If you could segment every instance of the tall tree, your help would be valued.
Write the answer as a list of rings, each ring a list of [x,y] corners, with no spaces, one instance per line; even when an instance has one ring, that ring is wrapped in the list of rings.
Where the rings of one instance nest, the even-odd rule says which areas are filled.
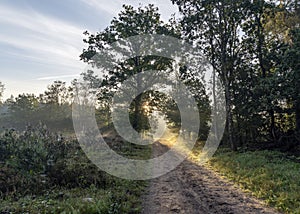
[[[36,117],[36,112],[39,107],[39,105],[38,98],[33,94],[21,94],[13,100],[12,100],[8,103],[9,107],[8,105],[10,111],[13,116],[12,122],[17,123],[19,122],[24,123],[29,123],[33,121]]]
[[[66,83],[61,81],[54,81],[54,83],[47,87],[47,91],[44,92],[44,101],[49,104],[53,104],[60,105],[65,103],[66,101],[67,103],[68,96],[68,92],[66,87]]]
[[[284,79],[284,81],[281,81],[281,86],[280,88],[284,97],[292,104],[292,109],[295,115],[295,128],[299,135],[300,131],[300,83],[299,85],[300,77],[300,64],[298,59],[300,58],[300,28],[294,29],[290,32],[291,43],[281,48],[281,52],[280,57],[282,63],[278,67],[280,73],[282,74],[281,79]]]
[[[292,108],[295,115],[295,127],[299,132],[300,122],[300,110],[299,89],[298,85],[299,79],[299,63],[297,63],[299,56],[299,37],[300,19],[299,0],[282,0],[279,5],[275,7],[271,12],[269,12],[265,19],[265,28],[266,34],[273,43],[273,49],[270,50],[271,56],[273,56],[273,63],[272,68],[276,76],[273,78],[275,84],[271,87],[276,87],[279,96],[274,96],[273,102],[278,103],[278,99],[282,103],[286,110],[283,110],[277,106],[278,111],[281,115],[285,114],[287,119],[291,114],[289,110],[291,109],[289,103],[292,103]],[[282,124],[285,121],[281,121]]]
[[[226,0],[221,1],[217,0],[207,1],[203,0],[195,1],[188,1],[172,0],[172,2],[177,4],[183,16],[182,20],[182,24],[185,34],[190,41],[196,41],[201,49],[212,65],[214,70],[218,73],[220,77],[225,89],[227,120],[228,139],[230,143],[232,150],[236,150],[237,146],[234,140],[232,101],[233,97],[232,90],[232,85],[235,75],[237,66],[243,58],[243,48],[240,34],[241,32],[241,25],[247,16],[248,14],[248,7],[249,1],[235,0]]]
[[[95,34],[85,33],[89,38],[83,41],[88,44],[88,48],[83,50],[80,58],[85,62],[95,64],[93,57],[98,53],[106,49],[113,43],[132,36],[147,34],[162,34],[166,35],[177,36],[177,28],[170,23],[164,23],[161,19],[157,8],[151,4],[143,8],[134,9],[133,6],[123,5],[123,10],[112,20],[110,25],[103,31]],[[103,80],[101,87],[104,92],[103,94],[110,96],[119,86],[121,83],[129,77],[147,70],[164,70],[171,65],[170,61],[162,57],[152,56],[136,56],[123,62],[116,61],[113,69],[106,72],[104,71],[102,75]],[[146,99],[145,94],[140,94],[134,99],[133,106],[133,126],[138,132],[147,126],[144,119],[145,115],[142,106]],[[142,86],[141,85],[142,80],[138,79],[139,77],[136,80],[137,85],[135,90],[140,91]],[[97,68],[102,67],[106,65],[96,63]]]
[[[271,136],[274,141],[275,139],[276,126],[275,119],[275,108],[272,103],[274,100],[276,95],[272,92],[274,88],[274,68],[275,64],[273,60],[273,55],[278,46],[273,37],[269,35],[266,30],[266,24],[268,21],[267,17],[276,10],[276,5],[271,2],[263,0],[254,0],[249,6],[249,18],[243,23],[243,31],[245,34],[245,46],[247,50],[250,60],[247,65],[252,69],[252,84],[251,88],[253,100],[251,106],[256,106],[250,114],[263,115],[260,119],[261,123],[256,123],[257,127],[262,125],[266,127],[265,129],[269,136]]]

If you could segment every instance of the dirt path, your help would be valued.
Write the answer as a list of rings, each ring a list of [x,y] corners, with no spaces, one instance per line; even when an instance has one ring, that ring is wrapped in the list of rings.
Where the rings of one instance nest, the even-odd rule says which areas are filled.
[[[171,172],[156,179],[151,180],[150,185],[146,194],[143,199],[143,214],[156,214],[160,213],[164,214],[171,213],[182,213],[195,214],[201,213],[208,214],[213,213],[228,214],[232,213],[236,214],[261,213],[268,213],[272,214],[277,213],[276,211],[263,205],[261,202],[246,194],[229,182],[222,179],[213,172],[186,160]],[[161,153],[165,148],[159,145],[156,145],[154,150],[156,154]]]

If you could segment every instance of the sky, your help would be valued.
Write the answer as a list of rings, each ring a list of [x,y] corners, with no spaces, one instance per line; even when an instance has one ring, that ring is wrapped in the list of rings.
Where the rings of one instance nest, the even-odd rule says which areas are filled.
[[[167,21],[173,13],[177,13],[177,7],[171,4],[171,0],[128,0],[124,1],[118,0],[53,0],[49,1],[33,0],[0,0],[0,81],[5,85],[4,100],[12,95],[16,96],[23,93],[33,93],[37,95],[44,92],[47,88],[47,86],[56,80],[60,80],[68,82],[77,77],[85,70],[86,65],[79,60],[79,55],[86,46],[83,42],[84,37],[83,32],[87,30],[93,33],[101,31],[110,24],[110,22],[121,10],[123,4],[129,4],[135,6],[153,4],[159,8],[163,20]]]

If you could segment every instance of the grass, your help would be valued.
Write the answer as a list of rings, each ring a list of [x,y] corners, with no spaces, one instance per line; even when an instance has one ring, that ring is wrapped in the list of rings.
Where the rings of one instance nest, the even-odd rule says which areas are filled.
[[[244,189],[250,191],[257,197],[264,200],[269,205],[274,207],[280,211],[287,213],[300,213],[300,163],[287,159],[283,153],[272,151],[235,152],[225,151],[227,150],[222,150],[215,154],[215,155],[208,163],[210,167],[234,182]]]
[[[58,189],[51,190],[40,196],[28,195],[17,200],[8,197],[4,199],[0,200],[0,212],[7,213],[73,213],[71,214],[80,213],[92,213],[90,214],[99,213],[140,213],[141,208],[140,195],[142,193],[146,183],[144,182],[138,182],[118,180],[115,185],[107,189],[103,189],[92,186],[88,188]]]

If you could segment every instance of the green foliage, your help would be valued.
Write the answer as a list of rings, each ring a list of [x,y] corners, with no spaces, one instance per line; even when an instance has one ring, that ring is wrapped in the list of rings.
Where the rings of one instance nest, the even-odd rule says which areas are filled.
[[[220,77],[225,89],[227,113],[227,128],[223,139],[225,143],[227,135],[233,149],[254,142],[273,142],[278,145],[290,144],[282,141],[282,139],[289,137],[295,146],[299,139],[298,135],[300,128],[299,69],[299,1],[279,1],[267,1],[263,0],[251,1],[221,1],[217,0],[207,1],[203,0],[197,1],[189,1],[172,0],[178,7],[182,15],[181,23],[182,27],[182,32],[188,40],[194,43],[199,43],[200,48]]]
[[[114,53],[106,54],[107,50],[110,50],[111,44],[117,41],[122,43],[124,39],[133,36],[147,34],[160,34],[178,37],[177,26],[170,20],[169,24],[162,21],[158,12],[158,8],[151,4],[147,6],[137,8],[127,5],[123,5],[123,10],[114,18],[106,29],[101,32],[94,34],[87,32],[84,34],[89,37],[83,41],[89,46],[84,50],[80,57],[85,62],[97,66],[98,69],[102,69],[102,83],[97,85],[91,84],[99,78],[90,72],[90,71],[83,75],[93,88],[96,88],[102,92],[97,94],[101,104],[110,100],[114,92],[119,89],[120,83],[134,75],[149,70],[156,70],[166,72],[167,69],[171,67],[171,60],[163,57],[153,56],[135,56],[123,62],[117,59]],[[131,116],[131,120],[133,127],[138,131],[149,129],[146,113],[144,112],[142,107],[145,102],[151,102],[148,95],[142,94],[134,99],[132,106],[130,110]],[[92,58],[99,52],[108,64],[113,65],[111,67],[102,62],[98,62]],[[143,90],[144,85],[143,85],[141,80],[137,80],[135,85],[132,86],[133,90],[135,88],[138,92]],[[134,54],[130,50],[119,47],[121,51],[130,55]],[[142,51],[143,47],[132,48],[138,52]],[[159,41],[153,41],[153,44],[157,43]]]
[[[66,87],[66,83],[61,81],[53,81],[55,82],[47,87],[47,91],[45,91],[43,98],[43,100],[45,103],[52,104],[60,105],[67,102],[69,97],[68,96],[68,92]]]
[[[9,103],[9,109],[11,113],[15,115],[16,118],[24,118],[21,120],[28,121],[29,121],[33,116],[36,112],[39,106],[39,102],[37,97],[33,94],[22,94],[17,97],[12,101]]]
[[[64,139],[61,135],[52,134],[46,129],[42,127],[33,128],[29,126],[26,131],[21,134],[13,130],[6,131],[0,138],[1,145],[0,150],[0,160],[3,167],[2,172],[3,176],[2,185],[4,194],[9,193],[13,190],[19,194],[23,191],[23,195],[30,191],[33,194],[43,193],[45,189],[55,186],[61,186],[73,188],[76,187],[87,187],[91,185],[106,187],[107,183],[106,175],[90,162],[81,149],[77,141]],[[11,181],[10,188],[5,192],[6,182],[5,178],[9,177],[11,172],[17,172]],[[14,186],[13,180],[16,182]]]
[[[48,128],[50,128],[55,131],[67,130],[71,132],[73,128],[72,126],[71,109],[71,105],[68,103],[60,103],[60,104],[49,102],[51,103],[47,103],[40,98],[32,94],[22,94],[17,97],[6,100],[2,106],[8,110],[0,116],[1,129],[4,128],[12,128],[20,130],[24,130],[27,125],[35,126],[41,123],[46,124]]]
[[[227,119],[227,132],[228,140],[233,150],[237,150],[237,145],[233,139],[234,135],[233,118],[233,92],[232,88],[235,77],[239,70],[239,66],[245,63],[245,51],[243,43],[243,38],[239,35],[242,23],[248,16],[249,12],[248,1],[241,0],[231,1],[221,1],[217,0],[207,1],[188,1],[172,0],[172,2],[178,5],[180,11],[183,16],[181,21],[183,28],[183,33],[189,41],[197,43],[199,49],[203,52],[205,56],[211,64],[214,70],[218,75],[224,87],[225,92]]]
[[[22,132],[18,132],[14,130],[8,130],[0,135],[0,212],[21,213],[118,213],[139,213],[140,209],[140,196],[145,187],[146,183],[141,181],[131,181],[119,179],[109,175],[99,170],[95,165],[90,162],[81,149],[77,141],[65,139],[62,135],[52,133],[42,126],[36,127],[27,127],[26,131]],[[149,157],[151,150],[143,150],[129,151],[129,147],[120,146],[121,142],[111,145],[121,153],[133,158]]]
[[[299,157],[297,162],[288,159],[288,158],[285,154],[278,152],[266,151],[244,152],[239,153],[233,152],[220,151],[215,157],[210,160],[209,164],[214,169],[226,177],[240,185],[240,186],[246,190],[250,190],[255,196],[262,199],[279,210],[289,213],[300,213],[300,182],[298,178],[300,175],[300,168]]]

